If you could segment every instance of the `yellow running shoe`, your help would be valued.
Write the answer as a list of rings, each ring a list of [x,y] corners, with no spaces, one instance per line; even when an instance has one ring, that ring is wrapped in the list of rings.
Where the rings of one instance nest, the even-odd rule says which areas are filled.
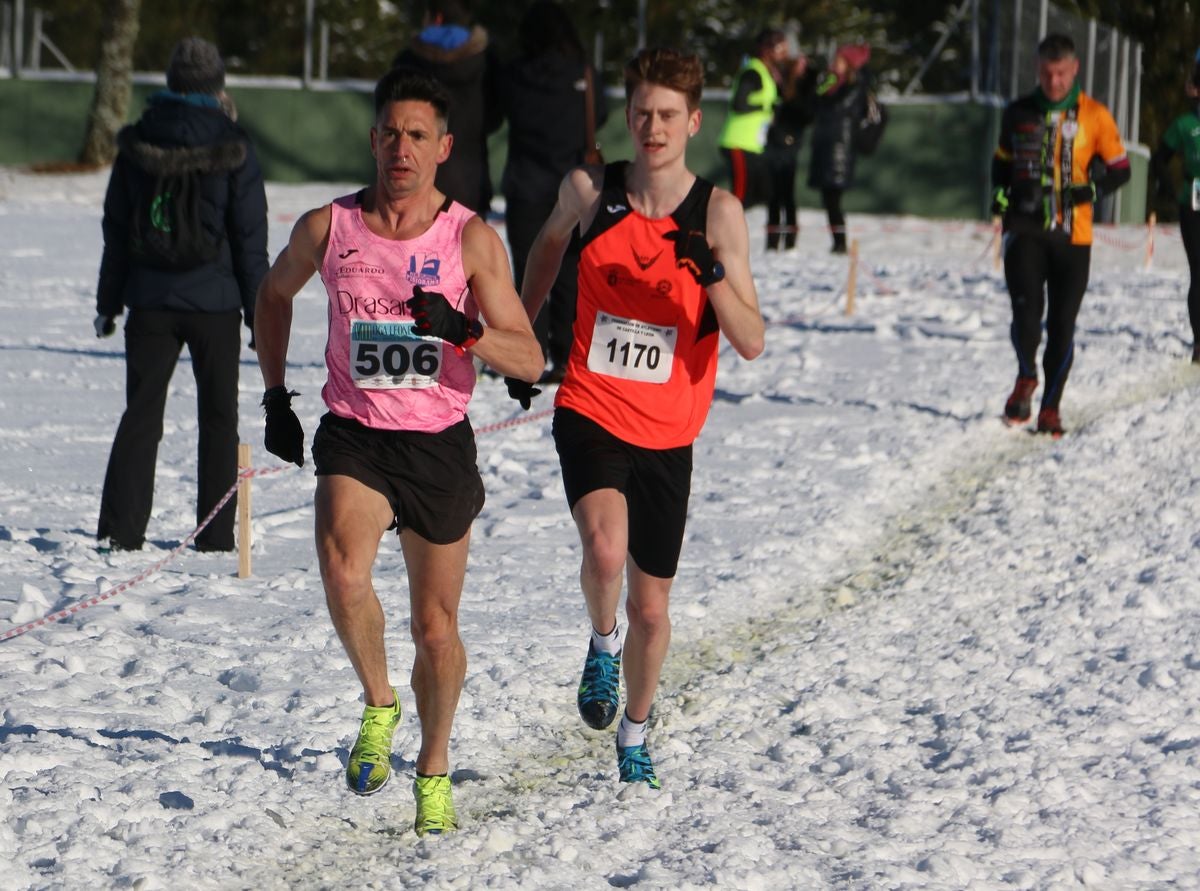
[[[426,776],[417,775],[414,780],[413,791],[416,802],[416,818],[413,826],[418,835],[437,834],[458,829],[457,819],[451,795],[451,781],[448,775]]]
[[[379,791],[389,780],[391,772],[390,758],[393,734],[401,718],[401,708],[398,695],[393,687],[394,704],[389,707],[365,706],[357,740],[350,754],[346,772],[347,786],[356,794],[366,796]]]

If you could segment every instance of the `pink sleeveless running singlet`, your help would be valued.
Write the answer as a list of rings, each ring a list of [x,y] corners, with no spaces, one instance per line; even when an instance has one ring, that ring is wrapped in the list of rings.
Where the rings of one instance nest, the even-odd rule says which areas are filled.
[[[439,432],[463,419],[477,379],[470,354],[436,337],[421,337],[412,331],[412,318],[406,306],[415,285],[443,294],[451,305],[473,319],[479,315],[462,267],[461,234],[473,213],[456,202],[441,211],[427,231],[413,240],[392,240],[372,233],[363,220],[358,195],[348,195],[333,201],[329,240],[320,273],[328,295],[328,338],[325,355],[329,375],[321,394],[330,412],[376,429]]]

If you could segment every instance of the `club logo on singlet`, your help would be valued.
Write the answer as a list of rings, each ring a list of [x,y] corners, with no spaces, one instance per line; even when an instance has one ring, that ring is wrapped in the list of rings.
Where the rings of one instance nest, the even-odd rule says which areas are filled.
[[[408,267],[405,276],[406,280],[412,284],[424,286],[440,284],[440,269],[441,261],[436,253],[417,252],[409,257]]]
[[[652,256],[645,256],[640,254],[631,246],[631,251],[638,267],[643,271],[647,271],[658,259],[663,254],[661,250]]]

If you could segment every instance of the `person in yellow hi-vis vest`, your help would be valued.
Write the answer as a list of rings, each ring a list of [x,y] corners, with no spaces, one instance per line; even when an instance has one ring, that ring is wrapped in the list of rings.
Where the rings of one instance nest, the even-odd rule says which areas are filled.
[[[766,202],[771,192],[770,173],[764,152],[767,131],[771,124],[779,92],[782,66],[788,61],[789,49],[786,35],[778,29],[769,29],[760,33],[755,42],[755,55],[748,58],[734,80],[728,112],[719,139],[719,149],[726,162],[730,179],[730,190],[746,208]]]

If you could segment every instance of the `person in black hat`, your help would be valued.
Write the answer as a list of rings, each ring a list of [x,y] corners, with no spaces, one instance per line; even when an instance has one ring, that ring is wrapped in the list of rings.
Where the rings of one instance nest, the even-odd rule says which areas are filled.
[[[248,136],[231,118],[232,103],[225,94],[225,66],[215,45],[198,37],[186,37],[173,49],[167,71],[167,89],[151,96],[141,119],[119,131],[117,154],[106,193],[102,225],[104,242],[96,299],[96,336],[111,337],[125,308],[126,405],[113,442],[104,483],[97,532],[102,546],[125,550],[142,548],[152,508],[157,450],[162,433],[168,385],[184,344],[189,348],[197,390],[199,434],[197,520],[200,524],[237,479],[239,322],[252,329],[256,290],[267,269],[267,210],[262,172]],[[231,500],[195,538],[197,550],[233,550],[235,503]]]

